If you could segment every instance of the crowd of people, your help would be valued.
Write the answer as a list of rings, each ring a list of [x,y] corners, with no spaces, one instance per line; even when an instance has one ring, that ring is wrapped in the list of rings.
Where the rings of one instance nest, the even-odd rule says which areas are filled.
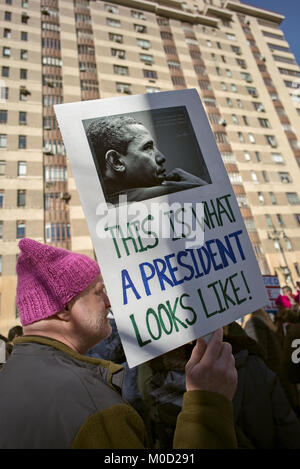
[[[19,244],[21,252],[17,263],[17,304],[22,325],[11,329],[6,337],[0,337],[6,346],[6,360],[0,372],[0,420],[8,423],[0,427],[0,448],[89,448],[122,449],[126,448],[185,449],[245,448],[250,449],[300,449],[300,408],[299,403],[300,363],[292,358],[294,339],[300,339],[300,287],[294,294],[289,287],[284,287],[277,300],[278,312],[273,319],[262,308],[247,315],[239,322],[235,322],[215,331],[207,345],[202,338],[129,370],[114,319],[108,319],[110,304],[98,264],[88,257],[23,238]]]

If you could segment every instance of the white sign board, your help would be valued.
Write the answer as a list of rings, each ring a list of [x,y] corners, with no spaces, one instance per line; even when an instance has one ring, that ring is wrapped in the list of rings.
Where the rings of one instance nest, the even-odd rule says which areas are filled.
[[[277,313],[278,309],[277,305],[276,304],[276,300],[280,294],[280,285],[279,280],[277,276],[267,275],[263,275],[263,278],[268,297],[268,301],[264,308],[267,313]]]
[[[204,110],[196,90],[175,91],[74,103],[55,106],[57,117],[110,301],[129,366],[133,367],[209,333],[266,304],[266,292],[260,272],[236,199]]]

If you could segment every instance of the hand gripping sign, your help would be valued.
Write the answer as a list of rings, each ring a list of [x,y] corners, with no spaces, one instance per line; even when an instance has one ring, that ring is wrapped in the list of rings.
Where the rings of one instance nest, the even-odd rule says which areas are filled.
[[[264,305],[267,301],[264,284],[235,196],[200,100],[196,90],[184,90],[58,105],[55,109],[91,236],[129,366],[133,367],[207,334]]]

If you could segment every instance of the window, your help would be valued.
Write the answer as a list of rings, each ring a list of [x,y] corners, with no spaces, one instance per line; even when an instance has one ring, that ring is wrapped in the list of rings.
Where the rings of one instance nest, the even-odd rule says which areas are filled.
[[[243,104],[241,100],[239,99],[237,99],[237,107],[241,109],[243,108]]]
[[[214,135],[217,143],[228,143],[227,136],[228,135],[224,132],[214,132]]]
[[[271,154],[272,160],[273,162],[277,164],[284,164],[285,162],[283,156],[279,153],[273,153]]]
[[[300,214],[295,214],[294,217],[295,215],[295,219],[298,225],[300,225]],[[297,270],[297,275],[299,275],[300,277],[300,271],[299,266],[297,263],[297,267],[296,272]]]
[[[162,32],[161,30],[160,35],[162,39],[173,40],[173,36],[171,32],[163,31]]]
[[[110,13],[117,14],[119,13],[119,11],[118,7],[113,5],[105,4],[104,6],[104,10]]]
[[[248,120],[246,116],[242,116],[244,124],[247,126],[249,126],[249,124]]]
[[[262,160],[262,158],[260,152],[255,152],[256,159],[259,164]]]
[[[258,192],[258,199],[260,204],[263,205],[264,205],[265,201],[264,196],[262,192]]]
[[[9,77],[9,67],[7,66],[2,66],[2,74],[1,72],[2,77]]]
[[[221,84],[221,88],[223,91],[227,91],[227,87],[225,82],[221,82],[220,86]]]
[[[131,10],[131,16],[134,18],[139,19],[146,20],[146,18],[143,12],[141,11]]]
[[[287,193],[286,196],[287,194],[287,199],[289,203],[289,204],[294,205],[299,205],[300,203],[299,197],[297,193]]]
[[[20,69],[20,79],[27,79],[27,69]]]
[[[267,172],[263,170],[262,173],[262,175],[264,182],[269,182],[269,177]]]
[[[184,77],[180,76],[172,75],[171,78],[171,80],[174,86],[186,86],[185,80]]]
[[[276,197],[275,196],[273,192],[269,192],[269,194],[270,200],[272,205],[276,205],[277,203]]]
[[[238,92],[237,91],[237,88],[235,84],[231,84],[231,88],[234,93]]]
[[[241,55],[241,51],[240,47],[236,46],[231,46],[232,51],[238,55]]]
[[[238,117],[234,114],[232,114],[232,119],[233,123],[238,125],[239,124]]]
[[[241,143],[245,143],[245,140],[243,134],[240,132],[238,132],[238,136],[239,140]]]
[[[25,238],[26,232],[26,225],[25,221],[21,220],[23,221],[17,221],[17,230],[16,235],[17,239]]]
[[[19,113],[19,124],[22,125],[26,125],[27,123],[27,112],[21,111]]]
[[[3,221],[0,221],[0,239],[4,238],[3,237]],[[1,257],[1,273],[2,271],[2,255]]]
[[[135,40],[137,41],[137,45],[143,49],[149,49],[151,46],[151,44],[149,40],[139,39]]]
[[[28,58],[28,52],[27,50],[23,50],[23,48],[20,52],[20,59],[23,60],[27,60]]]
[[[114,73],[120,75],[129,75],[129,70],[127,66],[123,66],[115,65],[113,66],[114,70]]]
[[[160,88],[159,87],[147,86],[146,89],[146,93],[152,93],[159,92],[160,90]]]
[[[226,98],[226,103],[228,107],[233,107],[233,104],[231,99],[230,98]]]
[[[157,73],[156,71],[149,70],[143,69],[143,72],[144,78],[155,79],[157,79],[158,78]]]
[[[247,90],[250,95],[254,97],[257,97],[258,96],[256,88],[252,87],[247,87]]]
[[[26,0],[22,0],[21,6],[23,7],[21,8],[28,8],[28,1]]]
[[[26,204],[26,191],[24,190],[18,190],[17,193],[17,206],[20,207],[24,207]]]
[[[111,51],[111,55],[115,57],[117,57],[121,59],[125,59],[126,57],[125,50],[112,48]]]
[[[240,174],[241,173],[228,172],[228,174],[231,184],[242,184],[242,178]]]
[[[12,13],[7,11],[5,11],[4,14],[4,20],[7,21],[11,21],[12,15]]]
[[[152,55],[146,54],[141,54],[143,53],[139,54],[140,60],[146,64],[148,65],[152,65],[154,62],[154,57]],[[170,65],[168,61],[168,65],[170,68]],[[179,66],[180,68],[180,63]]]
[[[251,157],[249,152],[248,151],[244,151],[244,157],[246,161],[251,161]]]
[[[259,112],[265,112],[265,110],[263,104],[259,102],[252,102],[254,109]]]
[[[28,24],[29,17],[27,13],[22,13],[21,18],[21,22],[24,24]]]
[[[235,41],[236,40],[236,36],[234,34],[226,33],[226,35],[227,39]]]
[[[11,38],[11,29],[5,28],[4,27],[3,37],[9,39]]]
[[[0,87],[0,94],[1,92],[0,98],[1,102],[6,102],[4,101],[8,99],[9,91],[8,87]]]
[[[143,25],[135,24],[132,26],[134,27],[134,31],[138,32],[139,33],[147,33],[147,27]]]
[[[7,122],[7,110],[0,110],[0,124],[6,124]]]
[[[4,160],[0,161],[0,176],[4,176],[5,175],[6,165],[6,161],[2,161]]]
[[[252,232],[256,231],[255,223],[254,222],[253,218],[245,218],[244,220],[246,228],[248,232]]]
[[[265,118],[259,118],[258,121],[259,119],[260,126],[265,128],[269,128],[271,127],[270,124],[269,120]]]
[[[277,142],[275,136],[269,135],[265,135],[265,138],[267,142],[271,147],[276,148],[277,146]]]
[[[278,223],[282,228],[284,225],[283,219],[281,214],[276,214],[277,219]]]
[[[123,35],[113,33],[109,33],[109,40],[117,43],[123,43]]]
[[[116,85],[116,90],[118,93],[131,94],[132,94],[131,84],[129,84],[117,82]]]
[[[181,69],[181,65],[180,62],[174,61],[172,61],[168,60],[167,63],[168,63],[168,67],[171,69],[176,70]],[[200,83],[200,81],[197,82]]]
[[[3,47],[3,57],[8,57],[8,59],[11,55],[11,51],[10,47]]]
[[[274,224],[273,226],[273,222],[271,216],[269,214],[265,214],[265,219],[268,227],[273,228]]]
[[[216,67],[216,72],[218,76],[222,76],[222,72],[220,68],[221,67]]]
[[[213,98],[204,97],[203,100],[203,101],[206,106],[215,107],[216,107],[216,100]]]
[[[26,41],[28,40],[28,33],[23,31],[21,31],[21,40]]]
[[[0,190],[0,208],[3,208],[4,200],[4,190]]]
[[[281,182],[286,183],[291,183],[292,181],[290,174],[286,172],[279,172],[279,177]]]
[[[6,148],[7,142],[7,136],[4,134],[0,134],[0,148]]]
[[[297,65],[297,63],[295,59],[292,59],[287,57],[275,55],[273,55],[274,60],[280,62],[291,64],[293,64]]]
[[[27,172],[27,163],[23,161],[19,161],[18,164],[18,176],[26,176]]]
[[[232,74],[230,69],[226,69],[226,76],[228,77],[232,77]]]
[[[116,27],[120,27],[121,25],[121,24],[120,20],[109,18],[108,19],[107,17],[106,22],[108,26]]]
[[[258,183],[258,179],[257,175],[255,171],[252,171],[250,172],[252,181]]]
[[[254,135],[251,133],[249,133],[248,136],[250,143],[254,144],[256,143]]]
[[[24,135],[19,135],[19,144],[18,148],[21,149],[26,149],[27,145],[27,137]]]

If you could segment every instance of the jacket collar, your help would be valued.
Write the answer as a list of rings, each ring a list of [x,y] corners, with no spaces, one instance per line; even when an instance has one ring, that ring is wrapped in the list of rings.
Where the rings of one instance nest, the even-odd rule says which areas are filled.
[[[119,388],[116,390],[120,391],[122,384],[124,371],[123,366],[114,363],[109,361],[85,356],[73,350],[65,344],[57,340],[47,337],[35,335],[19,337],[14,340],[14,345],[32,343],[44,345],[49,346],[61,351],[73,359],[78,360],[82,362],[100,367],[102,370],[103,377],[112,388]]]

